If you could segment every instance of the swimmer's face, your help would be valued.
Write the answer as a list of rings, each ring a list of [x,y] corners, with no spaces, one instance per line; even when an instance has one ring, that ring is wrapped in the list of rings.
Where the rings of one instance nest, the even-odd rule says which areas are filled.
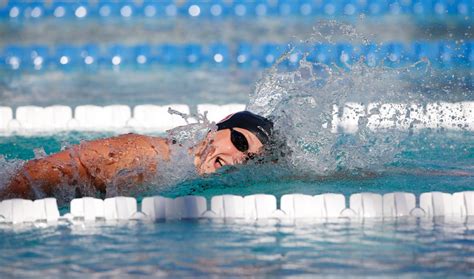
[[[241,164],[247,160],[250,157],[261,152],[263,146],[259,139],[254,134],[243,128],[235,128],[231,129],[225,129],[209,133],[204,145],[198,154],[197,154],[195,163],[199,173],[202,174],[212,173],[224,166],[229,165]]]

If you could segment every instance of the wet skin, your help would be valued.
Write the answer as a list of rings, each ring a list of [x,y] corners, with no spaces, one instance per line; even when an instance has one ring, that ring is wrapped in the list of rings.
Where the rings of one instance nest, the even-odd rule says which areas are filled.
[[[69,187],[84,186],[105,194],[108,185],[114,184],[120,191],[121,187],[131,187],[128,185],[137,185],[151,181],[156,177],[159,161],[170,161],[170,143],[166,138],[146,136],[135,134],[126,134],[119,136],[85,142],[44,158],[31,160],[24,164],[0,193],[0,199],[13,198],[22,198],[33,199],[45,196],[52,196],[61,187]],[[255,135],[247,130],[239,128],[233,129],[242,133],[250,144],[247,152],[240,152],[232,143],[230,139],[230,130],[226,129],[209,133],[203,141],[189,151],[195,157],[194,162],[197,171],[200,175],[211,173],[226,165],[242,164],[249,155],[258,153],[262,149],[262,144]],[[129,174],[124,176],[123,172]]]
[[[249,147],[248,151],[244,152],[239,151],[232,143],[230,139],[231,135],[230,129],[221,130],[214,133],[210,133],[205,141],[205,145],[197,150],[194,163],[199,173],[202,174],[212,173],[226,165],[234,165],[243,163],[249,155],[259,153],[263,146],[259,139],[252,133],[245,129],[239,128],[233,128],[234,130],[243,134],[247,140]]]

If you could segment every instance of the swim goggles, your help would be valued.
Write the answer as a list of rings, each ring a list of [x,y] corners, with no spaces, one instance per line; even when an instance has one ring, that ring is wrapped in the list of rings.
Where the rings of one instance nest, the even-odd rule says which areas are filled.
[[[248,141],[244,135],[240,132],[235,130],[232,128],[230,128],[231,133],[230,138],[232,143],[238,151],[244,152],[248,151],[249,147],[249,145]]]

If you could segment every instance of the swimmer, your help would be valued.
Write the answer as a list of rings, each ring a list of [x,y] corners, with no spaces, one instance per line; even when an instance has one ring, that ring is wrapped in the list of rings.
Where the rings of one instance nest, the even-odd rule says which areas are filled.
[[[174,143],[170,140],[165,138],[133,134],[127,134],[119,136],[85,142],[44,158],[31,160],[24,164],[14,176],[0,194],[0,199],[15,198],[33,199],[48,196],[53,196],[61,186],[74,187],[86,185],[105,196],[107,185],[114,183],[118,188],[117,179],[121,173],[126,172],[133,174],[126,177],[126,185],[137,185],[152,181],[156,174],[157,167],[160,161],[169,161],[172,154],[169,147]],[[273,124],[270,120],[247,111],[242,111],[228,116],[217,124],[217,131],[208,133],[205,139],[189,150],[190,154],[194,157],[194,166],[200,175],[210,174],[227,165],[243,164],[251,158],[263,152],[263,147],[269,143],[273,128]]]

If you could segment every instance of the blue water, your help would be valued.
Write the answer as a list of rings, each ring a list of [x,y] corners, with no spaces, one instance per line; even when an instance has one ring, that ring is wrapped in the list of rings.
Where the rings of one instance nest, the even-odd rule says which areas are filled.
[[[192,194],[208,197],[224,194],[248,195],[262,192],[279,196],[290,193],[316,194],[330,192],[342,193],[348,195],[358,192],[368,192],[385,193],[397,191],[413,192],[417,194],[430,191],[443,191],[451,193],[461,191],[472,190],[474,186],[474,132],[423,131],[412,135],[399,144],[401,149],[393,161],[382,166],[376,170],[369,169],[351,173],[346,173],[336,176],[313,176],[307,174],[300,176],[288,172],[288,176],[259,175],[243,166],[240,172],[218,173],[210,177],[195,179],[162,188],[154,188],[141,195],[151,195],[158,194],[172,197]],[[22,136],[0,137],[0,152],[7,161],[20,160],[26,160],[60,151],[63,147],[78,143],[82,140],[87,140],[115,135],[111,133],[89,133],[71,132],[46,136]]]
[[[262,221],[255,223],[236,220],[173,221],[153,223],[83,223],[50,225],[0,226],[0,277],[36,277],[40,274],[47,277],[118,276],[179,276],[299,276],[303,275],[334,276],[361,276],[470,277],[474,276],[474,220],[452,221],[441,219],[411,219],[402,218],[395,220],[366,219],[361,221],[290,222]],[[386,193],[396,191],[419,193],[430,191],[454,192],[474,189],[474,133],[426,131],[412,136],[403,142],[400,154],[382,172],[350,175],[343,177],[291,177],[275,179],[271,177],[255,178],[237,174],[218,174],[212,177],[184,182],[167,189],[153,189],[144,195],[160,194],[171,197],[190,194],[208,197],[221,194],[243,194],[266,193],[278,196],[289,193],[314,194],[332,192],[348,195],[358,192]],[[28,137],[14,136],[0,138],[0,152],[8,161],[32,159],[38,154],[57,152],[63,146],[77,143],[81,140],[109,136],[114,134],[73,132],[56,135]],[[62,205],[61,212],[67,212],[67,205]]]
[[[447,223],[443,219],[434,220],[399,219],[395,220],[367,220],[351,223],[344,222],[283,224],[267,222],[249,223],[234,221],[217,222],[208,220],[153,223],[91,224],[64,224],[42,227],[1,225],[0,230],[0,277],[36,277],[40,274],[48,277],[119,276],[221,276],[297,276],[304,275],[335,276],[351,276],[466,277],[474,277],[474,221]],[[186,195],[201,195],[209,198],[215,195],[226,194],[245,195],[259,193],[273,194],[278,197],[290,193],[316,194],[334,192],[346,195],[359,192],[384,193],[398,191],[418,193],[432,191],[456,192],[474,189],[474,134],[470,132],[423,131],[411,135],[398,145],[400,151],[392,162],[386,163],[375,171],[368,169],[335,177],[301,176],[293,175],[272,177],[271,173],[258,176],[244,168],[237,172],[227,174],[219,173],[210,177],[191,180],[141,193],[137,197],[140,202],[142,197],[157,194],[172,197]],[[85,140],[114,135],[110,133],[87,133],[71,132],[52,135],[0,137],[0,152],[9,163],[15,160],[28,160],[38,155],[56,153],[63,147]],[[12,95],[12,104],[21,99],[25,104],[35,98],[48,102],[52,101],[26,91],[18,96]],[[90,100],[107,103],[113,101],[113,94],[108,92],[103,95],[90,95]],[[243,92],[222,97],[222,103],[246,99]],[[167,96],[139,96],[148,103],[154,98],[162,98],[166,104]],[[463,99],[467,92],[454,93],[445,99]],[[65,83],[71,97],[78,88]],[[76,96],[76,100],[67,98],[72,104],[82,99]],[[60,209],[64,214],[68,209],[65,203]],[[199,103],[199,98],[189,98]]]
[[[456,5],[464,1],[448,1],[449,13],[434,15],[433,6],[423,14],[414,16],[412,7],[408,11],[403,0],[401,15],[384,9],[382,14],[344,17],[340,8],[335,16],[323,16],[321,7],[310,16],[300,17],[294,13],[288,18],[275,8],[270,17],[238,16],[194,19],[181,14],[187,10],[180,8],[178,17],[165,16],[121,18],[114,7],[112,18],[89,16],[83,19],[75,18],[70,9],[66,18],[55,19],[50,13],[35,20],[28,15],[33,10],[22,4],[19,18],[8,18],[9,10],[0,10],[0,45],[2,49],[0,66],[0,105],[15,107],[26,105],[47,106],[57,104],[73,106],[86,104],[107,105],[119,103],[128,105],[184,103],[192,106],[202,103],[246,103],[263,71],[260,66],[265,64],[265,50],[274,55],[275,49],[267,45],[306,41],[329,26],[318,22],[322,18],[351,23],[359,35],[354,36],[349,29],[343,28],[329,37],[332,42],[359,44],[367,40],[376,43],[401,43],[410,46],[419,41],[428,46],[456,43],[466,45],[474,38],[470,10],[463,15],[452,12]],[[207,276],[226,277],[269,277],[284,276],[359,277],[374,276],[448,278],[455,277],[474,277],[474,220],[457,221],[400,218],[396,220],[330,221],[322,223],[280,223],[273,221],[250,223],[236,220],[216,221],[207,220],[148,223],[129,222],[125,223],[70,224],[22,226],[0,225],[0,278],[51,277],[148,277],[152,276],[183,277]],[[278,197],[290,193],[316,194],[334,192],[346,195],[359,192],[382,193],[404,191],[418,194],[430,191],[456,192],[474,189],[474,132],[423,131],[411,135],[400,142],[394,159],[377,167],[328,177],[262,168],[253,172],[244,166],[237,172],[222,173],[152,189],[137,195],[139,202],[143,196],[160,195],[171,197],[186,195],[200,195],[209,198],[215,195],[267,193]],[[113,68],[108,60],[99,67],[83,67],[78,61],[61,67],[57,49],[74,58],[68,51],[91,45],[107,50],[106,55],[112,54],[111,46],[157,46],[167,44],[182,46],[207,46],[215,43],[225,44],[235,61],[241,42],[253,45],[257,66],[240,67],[231,62],[225,67],[209,66],[208,62],[198,65],[190,65],[183,62],[166,65],[141,66],[134,62]],[[9,168],[16,160],[26,160],[59,151],[63,147],[85,140],[114,135],[109,133],[85,133],[72,132],[52,135],[0,137],[1,168]],[[465,63],[469,56],[463,56],[461,65],[450,60],[439,64],[423,78],[433,90],[421,92],[426,101],[474,101],[472,64]],[[30,63],[15,70],[8,70],[3,47],[18,46],[44,51],[44,65],[38,69],[31,68],[31,52],[22,53]],[[415,81],[405,89],[417,91],[419,84]],[[443,52],[436,47],[433,55],[436,61]],[[68,210],[68,204],[60,204],[62,214]],[[412,1],[426,5],[431,1]],[[244,5],[252,6],[251,0]]]
[[[175,277],[214,276],[309,276],[398,276],[439,278],[454,277],[472,277],[474,261],[474,226],[461,223],[447,223],[442,220],[431,221],[399,220],[395,222],[375,220],[362,223],[331,222],[322,224],[315,223],[279,224],[264,222],[249,224],[234,221],[218,222],[205,220],[159,223],[147,223],[67,225],[32,229],[2,229],[0,273],[1,278],[18,277],[36,277],[40,274],[49,277],[80,277],[87,276],[112,277],[171,276]]]

